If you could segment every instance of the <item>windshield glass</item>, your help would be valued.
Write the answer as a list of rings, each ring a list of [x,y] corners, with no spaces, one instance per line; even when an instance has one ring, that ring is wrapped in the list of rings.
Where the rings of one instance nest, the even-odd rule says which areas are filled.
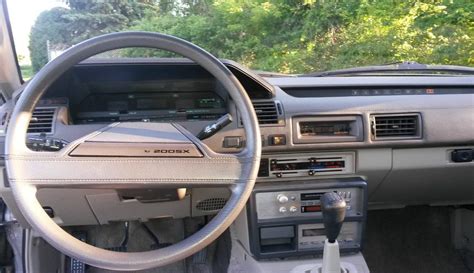
[[[424,3],[417,1],[360,1],[348,0],[332,1],[314,0],[280,1],[208,0],[140,0],[136,1],[120,0],[109,1],[87,0],[7,0],[17,53],[24,78],[29,78],[50,60],[69,47],[86,39],[106,33],[129,30],[153,31],[174,35],[193,42],[220,58],[231,59],[256,70],[284,73],[302,73],[398,62],[408,60],[426,64],[472,66],[474,62],[474,24],[472,18],[474,2],[469,0],[431,1]],[[139,49],[129,49],[105,55],[109,57],[148,57],[167,56],[161,52]]]

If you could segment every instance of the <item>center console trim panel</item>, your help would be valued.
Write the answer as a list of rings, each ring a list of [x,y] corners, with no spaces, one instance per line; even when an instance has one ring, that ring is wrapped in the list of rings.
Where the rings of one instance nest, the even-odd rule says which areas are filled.
[[[353,177],[351,178],[340,178],[319,180],[303,181],[296,183],[289,181],[283,181],[278,183],[266,184],[261,184],[256,186],[250,198],[247,206],[247,210],[250,250],[256,259],[277,258],[306,255],[320,255],[322,252],[322,248],[307,249],[298,245],[297,240],[301,240],[299,225],[309,225],[322,224],[323,220],[320,214],[313,217],[278,217],[271,219],[259,219],[257,213],[257,206],[256,193],[288,191],[296,191],[317,190],[347,188],[360,188],[363,192],[362,196],[361,213],[357,215],[347,215],[343,223],[356,223],[359,225],[358,234],[359,241],[341,248],[341,252],[356,252],[362,249],[363,237],[367,215],[367,185],[366,181],[359,177]],[[261,242],[261,229],[264,228],[266,233],[265,236],[271,236],[272,230],[266,228],[278,228],[282,228],[287,234],[280,237],[293,237],[292,249],[285,249],[274,251],[262,251]],[[293,226],[293,230],[286,230],[289,226]]]

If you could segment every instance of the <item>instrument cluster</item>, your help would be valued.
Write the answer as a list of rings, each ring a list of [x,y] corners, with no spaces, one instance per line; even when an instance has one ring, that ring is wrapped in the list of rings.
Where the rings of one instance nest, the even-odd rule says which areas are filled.
[[[214,120],[227,113],[225,101],[214,92],[151,92],[137,93],[119,93],[115,94],[107,93],[100,93],[92,94],[85,98],[79,105],[74,115],[74,120],[76,124],[93,123],[101,123],[123,121],[175,121],[198,120]]]

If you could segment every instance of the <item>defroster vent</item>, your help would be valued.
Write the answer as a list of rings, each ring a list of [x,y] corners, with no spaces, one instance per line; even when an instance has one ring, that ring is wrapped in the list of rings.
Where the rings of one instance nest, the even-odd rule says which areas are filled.
[[[421,119],[420,114],[383,114],[379,115],[375,115],[371,116],[372,135],[374,140],[395,139],[408,139],[421,138]]]

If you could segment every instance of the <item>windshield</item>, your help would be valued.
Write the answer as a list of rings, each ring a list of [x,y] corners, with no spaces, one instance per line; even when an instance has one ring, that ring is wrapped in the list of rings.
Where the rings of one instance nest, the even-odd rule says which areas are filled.
[[[106,33],[129,30],[153,31],[174,35],[193,42],[220,58],[231,59],[256,70],[284,73],[302,73],[398,62],[408,60],[426,64],[470,66],[474,65],[474,24],[472,18],[474,2],[469,0],[420,2],[416,1],[362,1],[346,0],[334,1],[312,0],[283,1],[205,0],[141,0],[137,1],[119,0],[112,1],[78,0],[7,0],[17,53],[24,78],[29,78],[50,60],[69,47],[86,39]],[[110,57],[146,57],[167,56],[161,52],[139,49],[129,49],[106,55]]]

